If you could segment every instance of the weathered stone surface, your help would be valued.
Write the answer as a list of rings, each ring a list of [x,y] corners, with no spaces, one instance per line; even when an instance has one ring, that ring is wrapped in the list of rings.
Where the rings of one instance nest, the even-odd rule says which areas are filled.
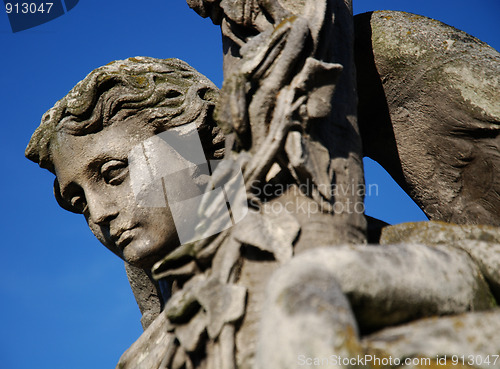
[[[122,355],[116,369],[135,369],[160,368],[159,363],[171,361],[176,351],[177,344],[175,343],[176,337],[171,333],[172,327],[165,314],[161,313],[152,323],[131,347]]]
[[[292,258],[293,250],[293,244],[297,237],[300,230],[300,225],[293,215],[284,212],[281,217],[264,216],[255,212],[250,212],[243,222],[247,223],[248,227],[236,227],[234,233],[234,237],[243,244],[250,245],[258,248],[263,251],[273,254],[276,260],[280,262],[286,262]]]
[[[190,352],[194,352],[198,347],[200,343],[203,334],[206,329],[208,322],[208,317],[204,312],[200,311],[187,324],[176,327],[176,336],[180,344],[186,351]]]
[[[468,252],[478,266],[489,285],[491,290],[497,301],[500,301],[500,243],[495,243],[479,241],[458,241],[456,246]]]
[[[427,246],[415,243],[396,244],[398,245],[370,246],[357,245],[315,249],[295,257],[292,265],[297,275],[302,273],[301,263],[311,263],[328,269],[338,282],[342,291],[347,295],[361,330],[365,332],[427,316],[451,314],[491,308],[495,306],[495,302],[479,269],[467,253],[449,245]]]
[[[383,228],[380,243],[383,244],[414,242],[429,245],[436,245],[447,244],[467,252],[478,266],[489,285],[496,299],[500,301],[500,228],[489,226],[458,225],[441,222],[417,222],[400,224]]]
[[[435,20],[403,12],[380,11],[356,16],[356,57],[359,103],[359,117],[364,153],[381,164],[424,211],[430,219],[458,223],[500,225],[500,96],[498,92],[500,84],[500,54],[486,44],[463,32]]]
[[[398,358],[403,362],[404,358],[413,358],[417,357],[431,359],[441,358],[441,363],[434,361],[430,364],[419,366],[404,366],[405,369],[434,368],[469,368],[488,369],[500,367],[500,359],[496,359],[494,355],[500,355],[500,341],[497,334],[500,330],[500,310],[496,309],[488,312],[476,312],[447,317],[425,319],[403,326],[385,329],[363,339],[362,343],[367,351],[379,357],[387,357]],[[470,366],[462,366],[458,363],[453,364],[452,355],[461,359],[464,354],[466,365],[469,361]],[[444,365],[443,359],[446,355],[448,365]],[[489,363],[485,362],[489,357]],[[472,359],[468,355],[473,355]]]
[[[224,51],[224,82],[215,113],[219,126],[235,140],[227,146],[233,156],[244,158],[243,173],[251,205],[262,213],[266,212],[265,203],[284,206],[300,223],[300,233],[295,237],[298,227],[291,221],[287,237],[277,237],[267,244],[258,236],[252,238],[234,231],[236,237],[244,246],[238,282],[248,287],[247,311],[236,333],[236,361],[239,368],[250,368],[253,362],[254,348],[257,342],[256,327],[258,314],[263,307],[262,292],[273,269],[269,254],[283,263],[295,253],[323,244],[365,243],[366,222],[361,213],[348,208],[348,204],[361,204],[363,194],[358,190],[363,184],[360,139],[357,125],[351,1],[325,0],[302,0],[282,1],[242,0],[230,1],[188,0],[188,4],[202,16],[211,17],[213,22],[221,25]],[[281,339],[287,340],[286,331],[276,332],[277,343]],[[302,206],[315,204],[315,211],[304,211]],[[270,196],[263,191],[269,185],[272,189]],[[261,228],[261,234],[266,230],[257,223],[252,229]],[[286,186],[277,191],[275,184]],[[331,192],[336,188],[340,191],[333,196]],[[300,194],[292,193],[300,187]],[[290,245],[291,241],[295,242],[293,251]]]
[[[318,248],[297,256],[274,273],[267,288],[256,358],[256,368],[284,368],[295,367],[301,358],[327,358],[333,354],[345,357],[368,354],[381,358],[390,356],[402,359],[408,357],[435,358],[439,355],[486,354],[497,354],[500,346],[495,340],[498,328],[498,310],[481,313],[476,312],[441,318],[429,318],[381,331],[359,341],[358,323],[363,331],[404,322],[410,319],[492,308],[494,303],[480,272],[466,253],[448,245],[425,246],[420,244],[400,244],[379,246],[340,246],[333,248]],[[491,323],[482,336],[483,327]],[[454,366],[441,366],[448,369]]]
[[[337,230],[327,244],[364,243],[366,223],[360,212],[353,211],[346,205],[362,203],[362,193],[356,190],[363,184],[361,161],[361,145],[356,115],[355,75],[353,49],[352,1],[324,0],[263,1],[257,0],[219,1],[201,0],[188,0],[188,4],[203,17],[211,17],[213,22],[221,25],[224,50],[224,82],[216,109],[217,120],[226,133],[232,132],[236,144],[228,147],[239,155],[248,154],[249,159],[243,172],[247,186],[256,194],[267,184],[266,179],[273,164],[279,164],[281,178],[306,189],[304,193],[320,206],[320,212],[331,215],[329,226]],[[283,149],[291,131],[298,144]],[[332,188],[341,189],[335,196],[331,195]],[[310,231],[303,228],[303,235]]]
[[[451,244],[461,241],[479,241],[500,244],[500,228],[491,226],[482,225],[478,226],[474,225],[460,225],[436,221],[431,221],[427,222],[413,222],[387,226],[383,228],[380,240],[380,244],[388,244],[412,242],[413,243],[420,243],[428,245]]]
[[[197,298],[201,305],[207,313],[208,320],[207,329],[208,335],[213,339],[218,338],[225,323],[232,323],[240,319],[245,314],[246,287],[240,286],[222,284],[214,278],[207,281],[199,287],[196,293]]]
[[[141,322],[144,330],[146,329],[158,315],[162,309],[162,305],[160,297],[159,286],[143,269],[135,267],[125,262],[125,268],[131,288],[142,315]]]
[[[336,280],[334,271],[326,267],[323,263],[306,260],[301,256],[279,269],[271,278],[267,288],[257,349],[255,369],[274,368],[296,368],[301,358],[320,357],[329,357],[333,353],[347,357],[354,357],[362,352],[358,339],[358,328],[348,302]],[[334,368],[345,368],[342,366],[330,366]]]

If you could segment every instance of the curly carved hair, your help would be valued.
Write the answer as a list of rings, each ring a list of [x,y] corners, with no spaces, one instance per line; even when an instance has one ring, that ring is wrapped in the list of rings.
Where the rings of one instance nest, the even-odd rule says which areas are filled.
[[[213,83],[186,63],[177,59],[158,59],[146,57],[136,57],[112,62],[93,71],[43,115],[41,123],[34,133],[26,149],[26,157],[54,173],[54,168],[51,156],[51,144],[57,133],[62,131],[75,136],[85,135],[97,132],[110,125],[111,118],[120,110],[127,109],[134,113],[140,113],[154,129],[158,133],[172,127],[193,122],[197,123],[199,133],[208,159],[222,157],[224,138],[211,117],[218,97],[218,89]]]

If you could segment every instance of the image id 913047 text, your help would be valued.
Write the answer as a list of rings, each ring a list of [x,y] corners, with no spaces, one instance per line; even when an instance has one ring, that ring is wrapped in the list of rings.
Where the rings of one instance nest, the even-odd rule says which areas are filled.
[[[43,14],[48,13],[49,15],[54,4],[55,3],[45,2],[38,3],[36,2],[6,2],[5,5],[5,9],[7,14],[15,13],[16,14],[37,14],[35,13]]]

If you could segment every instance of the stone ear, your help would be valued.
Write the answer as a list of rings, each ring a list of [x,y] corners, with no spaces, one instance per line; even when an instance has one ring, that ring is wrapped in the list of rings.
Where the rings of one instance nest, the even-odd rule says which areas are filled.
[[[59,183],[57,179],[57,177],[54,181],[53,190],[55,198],[60,207],[61,207],[66,210],[72,212],[72,213],[81,214],[81,213],[75,210],[68,202],[63,199],[61,195]]]

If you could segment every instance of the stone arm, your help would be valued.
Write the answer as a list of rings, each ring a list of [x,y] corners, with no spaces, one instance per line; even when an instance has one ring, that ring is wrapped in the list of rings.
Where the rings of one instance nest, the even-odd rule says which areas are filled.
[[[498,336],[500,310],[497,306],[500,261],[500,235],[498,229],[491,227],[457,226],[439,222],[421,222],[388,227],[382,234],[382,245],[376,246],[355,245],[313,249],[297,256],[273,275],[267,288],[256,359],[256,368],[288,368],[303,364],[306,359],[339,357],[350,358],[364,357],[390,358],[403,362],[407,358],[424,358],[429,361],[422,368],[438,364],[443,368],[454,368],[451,356],[472,355],[482,357],[481,364],[470,368],[489,368],[485,358],[490,357],[491,363],[500,352]],[[366,368],[379,367],[372,361],[363,366],[330,363],[322,367],[347,368]],[[447,365],[438,360],[446,355],[448,359]]]

